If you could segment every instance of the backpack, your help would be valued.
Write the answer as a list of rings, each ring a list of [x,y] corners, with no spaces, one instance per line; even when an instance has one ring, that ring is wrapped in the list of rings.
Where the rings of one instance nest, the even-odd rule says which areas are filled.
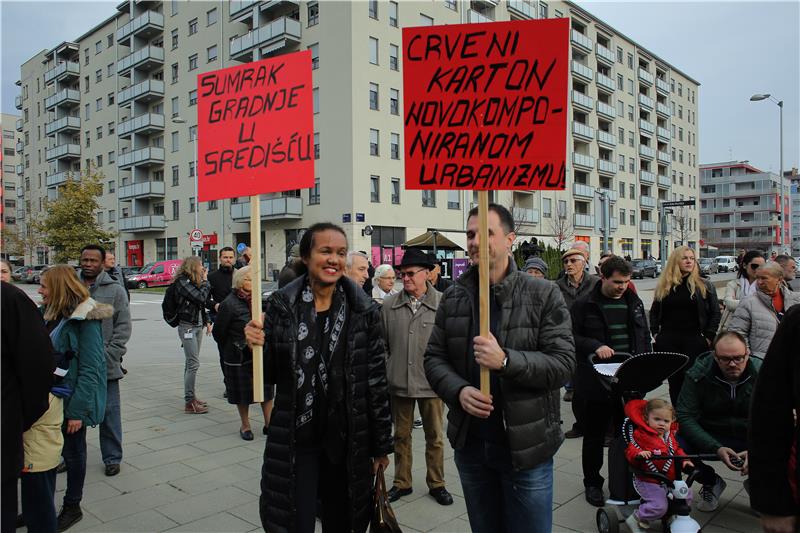
[[[179,305],[176,282],[172,282],[167,288],[162,303],[162,315],[165,322],[171,327],[177,327],[179,323],[178,310],[179,312]]]

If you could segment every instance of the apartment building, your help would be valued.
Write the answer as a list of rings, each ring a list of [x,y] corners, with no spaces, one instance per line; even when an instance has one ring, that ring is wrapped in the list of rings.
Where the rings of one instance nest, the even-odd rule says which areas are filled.
[[[792,255],[795,257],[800,257],[800,175],[797,168],[793,168],[784,172],[784,177],[790,180],[791,186],[791,199],[792,205],[791,216],[792,232],[791,230],[792,246]]]
[[[782,183],[780,175],[762,171],[752,166],[746,161],[732,161],[700,165],[700,219],[702,239],[708,244],[719,248],[719,254],[737,255],[736,250],[758,249],[769,253],[773,251],[784,253],[790,250],[788,234],[789,226],[789,198],[783,196],[782,184],[789,188],[790,180],[785,176]],[[783,216],[780,210],[783,203]]]
[[[17,116],[3,113],[0,117],[0,126],[2,126],[2,165],[0,169],[0,227],[3,231],[10,230],[18,230],[17,220],[24,219],[24,207],[17,195],[23,191],[18,183],[17,176],[23,172],[23,165],[24,137],[22,133],[22,120]],[[3,253],[7,252],[4,246]]]
[[[570,121],[567,143],[568,189],[562,192],[496,192],[492,199],[512,208],[521,238],[548,239],[558,229],[590,243],[594,261],[600,254],[602,229],[601,195],[609,200],[611,250],[627,256],[659,255],[658,202],[697,197],[697,81],[571,2],[536,2],[523,0],[318,2],[288,0],[195,2],[123,1],[108,19],[74,40],[38,54],[22,65],[20,107],[24,115],[23,129],[31,139],[31,165],[23,174],[33,184],[25,199],[40,210],[45,198],[54,198],[66,174],[92,167],[103,173],[105,185],[97,220],[119,235],[114,245],[121,263],[132,265],[191,254],[188,232],[194,227],[194,209],[199,209],[199,227],[208,237],[204,253],[213,265],[219,247],[249,241],[249,197],[197,204],[194,197],[197,73],[300,50],[311,49],[314,89],[316,178],[314,188],[261,196],[266,273],[283,265],[288,249],[312,223],[328,220],[343,224],[353,248],[371,251],[374,263],[391,262],[404,241],[433,228],[464,245],[464,221],[476,198],[471,192],[406,190],[403,185],[402,27],[410,26],[563,17],[571,18]],[[697,210],[689,210],[689,227],[698,231]]]

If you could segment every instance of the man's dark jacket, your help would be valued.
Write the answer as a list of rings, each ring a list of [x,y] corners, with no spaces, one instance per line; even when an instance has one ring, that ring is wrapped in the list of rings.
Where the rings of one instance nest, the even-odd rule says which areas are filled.
[[[232,267],[228,269],[218,269],[208,274],[207,278],[210,285],[210,291],[206,306],[207,309],[213,317],[216,313],[215,306],[222,303],[231,292],[232,284],[232,278],[234,271]]]
[[[601,278],[585,271],[581,282],[578,287],[574,287],[570,284],[568,276],[566,274],[562,277],[558,278],[555,282],[561,292],[568,309],[571,309],[575,301],[595,288]]]
[[[753,509],[763,514],[782,516],[800,515],[800,506],[791,489],[790,479],[796,487],[800,486],[800,463],[797,459],[797,445],[800,434],[792,412],[800,413],[800,361],[797,356],[800,343],[800,306],[794,306],[788,310],[776,332],[759,373],[751,404],[748,443],[750,491],[750,502]],[[790,458],[794,464],[790,470]]]
[[[601,307],[602,295],[602,281],[588,293],[576,300],[571,309],[572,320],[577,360],[577,365],[588,365],[588,356],[592,354],[603,345],[612,346],[607,319]],[[630,348],[629,353],[638,354],[652,351],[651,339],[643,303],[639,297],[630,290],[626,290],[620,299],[628,308],[627,330],[629,337]]]
[[[559,388],[567,382],[575,369],[575,355],[569,313],[559,290],[552,282],[534,278],[519,271],[511,260],[508,273],[501,282],[491,287],[492,294],[501,310],[497,338],[508,357],[506,368],[497,372],[502,390],[504,420],[514,469],[530,469],[552,457],[564,439],[560,423],[560,405]],[[478,269],[473,265],[442,296],[424,359],[426,376],[432,388],[448,405],[448,437],[454,449],[461,449],[465,444],[471,419],[462,408],[459,399],[460,389],[471,385],[472,367],[474,363],[473,340],[478,325]]]

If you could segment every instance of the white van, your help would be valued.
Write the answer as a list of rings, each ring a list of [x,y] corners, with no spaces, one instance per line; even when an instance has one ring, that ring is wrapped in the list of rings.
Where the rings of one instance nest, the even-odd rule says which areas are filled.
[[[719,272],[736,272],[738,269],[735,256],[718,256],[714,259],[717,264]]]

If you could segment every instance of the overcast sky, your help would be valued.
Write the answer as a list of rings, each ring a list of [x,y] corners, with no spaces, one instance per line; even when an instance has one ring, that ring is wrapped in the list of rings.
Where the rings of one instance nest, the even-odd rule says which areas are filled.
[[[799,166],[800,140],[799,128],[800,106],[800,41],[796,30],[800,27],[800,1],[782,2],[657,2],[638,0],[634,2],[577,2],[583,7],[613,27],[700,82],[699,119],[699,163],[746,159],[759,168],[777,172],[779,167],[779,109],[770,101],[748,102],[753,93],[770,93],[784,101],[784,169]],[[18,92],[14,83],[19,77],[19,65],[41,50],[75,38],[113,13],[118,2],[17,2],[0,0],[2,67],[2,112],[15,114],[14,97]]]

